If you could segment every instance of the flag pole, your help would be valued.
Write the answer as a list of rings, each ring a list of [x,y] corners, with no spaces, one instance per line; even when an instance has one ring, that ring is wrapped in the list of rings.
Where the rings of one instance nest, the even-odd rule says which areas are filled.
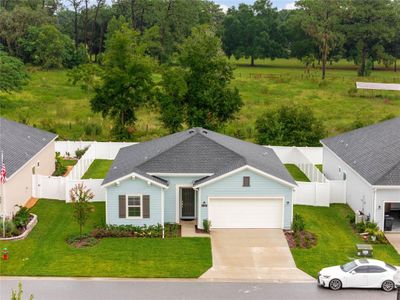
[[[1,193],[0,194],[2,205],[2,213],[3,217],[2,220],[3,238],[7,237],[5,236],[6,231],[5,226],[5,204],[4,191],[3,186],[5,181],[2,179],[0,182]],[[3,151],[1,151],[1,169],[3,166],[4,161],[3,158]]]

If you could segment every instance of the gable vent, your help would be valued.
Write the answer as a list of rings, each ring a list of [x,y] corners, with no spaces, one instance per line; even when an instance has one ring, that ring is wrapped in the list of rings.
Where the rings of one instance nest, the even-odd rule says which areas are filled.
[[[194,130],[189,130],[189,134],[195,133],[194,132]]]
[[[209,133],[205,130],[201,131],[205,134],[207,134]]]

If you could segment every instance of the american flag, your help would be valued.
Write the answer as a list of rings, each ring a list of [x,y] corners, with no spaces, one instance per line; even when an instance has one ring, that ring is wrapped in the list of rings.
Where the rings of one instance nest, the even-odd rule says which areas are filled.
[[[4,184],[6,181],[6,173],[7,175],[6,168],[4,162],[3,162],[1,167],[0,174],[0,183]]]

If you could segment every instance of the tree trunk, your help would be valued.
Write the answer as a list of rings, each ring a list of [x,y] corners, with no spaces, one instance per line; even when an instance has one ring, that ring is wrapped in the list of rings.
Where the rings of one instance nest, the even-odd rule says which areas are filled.
[[[397,72],[397,57],[395,57],[394,68],[394,72]]]
[[[360,73],[361,76],[366,76],[366,49],[367,48],[363,47],[362,52],[361,62]]]
[[[135,4],[135,0],[131,0],[130,5],[131,3],[131,25],[132,29],[135,29],[135,12],[134,8]]]
[[[99,10],[103,0],[98,0],[97,3],[96,7],[95,14],[92,26],[92,31],[91,42],[90,53],[93,53],[94,51],[94,47],[96,35],[96,26]]]
[[[75,45],[77,48],[78,42],[78,16],[77,7],[75,7],[74,22],[74,35]]]
[[[251,56],[251,66],[255,66],[254,61],[254,56]]]
[[[322,56],[322,80],[324,80],[326,75],[326,66],[328,54],[327,36],[326,32],[324,35],[323,43]]]
[[[84,42],[87,47],[88,45],[88,4],[89,0],[85,0],[85,10],[84,27]]]

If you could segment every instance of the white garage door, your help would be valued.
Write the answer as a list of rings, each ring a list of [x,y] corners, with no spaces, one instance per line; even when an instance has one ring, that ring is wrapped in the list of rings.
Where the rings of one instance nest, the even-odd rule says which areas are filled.
[[[212,228],[282,228],[283,216],[283,200],[278,198],[209,198],[209,220],[210,218]]]

